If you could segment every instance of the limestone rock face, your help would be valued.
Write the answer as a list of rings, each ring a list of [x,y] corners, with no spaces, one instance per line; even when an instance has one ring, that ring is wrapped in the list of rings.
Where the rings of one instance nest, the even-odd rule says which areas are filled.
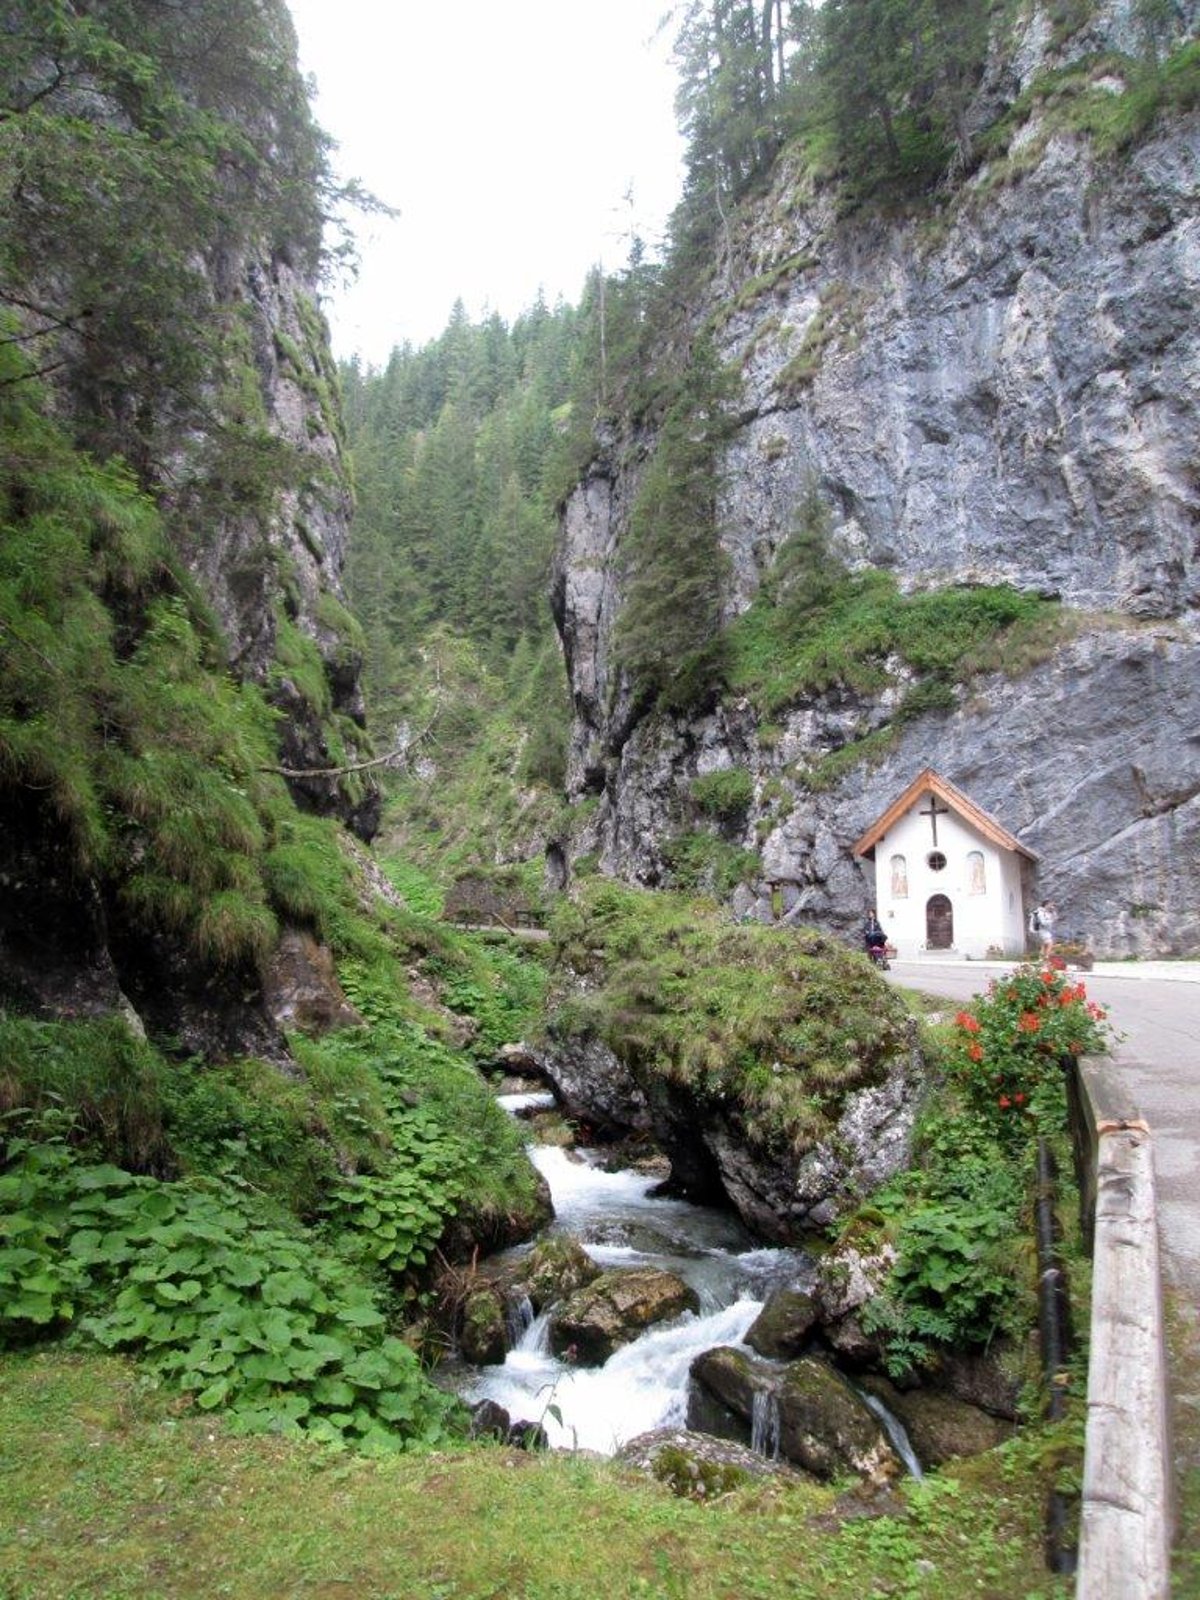
[[[1193,452],[1200,421],[1200,224],[1196,184],[1197,112],[1166,115],[1120,156],[1105,157],[1036,102],[1005,156],[977,169],[927,217],[838,212],[837,195],[787,167],[739,225],[720,301],[696,307],[696,324],[716,313],[724,358],[741,372],[742,387],[725,456],[717,527],[730,564],[725,609],[732,618],[751,602],[807,495],[818,495],[843,559],[893,572],[903,590],[1001,582],[1062,601],[1078,621],[1075,633],[1026,674],[964,683],[954,705],[902,724],[877,764],[851,766],[829,787],[806,783],[819,759],[891,723],[904,675],[872,695],[836,688],[788,709],[765,736],[750,705],[730,699],[701,716],[641,715],[630,703],[611,645],[622,602],[622,540],[652,438],[607,439],[563,514],[553,593],[576,706],[567,780],[572,797],[602,796],[573,843],[615,875],[655,884],[691,780],[709,771],[742,766],[755,777],[755,797],[736,843],[760,850],[763,881],[788,882],[792,914],[849,927],[873,893],[850,850],[855,838],[924,766],[934,766],[1042,856],[1038,889],[1062,908],[1064,928],[1102,955],[1176,954],[1200,948],[1200,492]],[[1059,47],[1041,7],[1033,7],[1006,59],[993,59],[978,94],[977,121],[994,121],[1042,73],[1105,50],[1138,55],[1136,16],[1123,0],[1101,0],[1087,29]],[[1177,44],[1199,20],[1193,4],[1176,8]],[[742,911],[771,916],[770,902],[750,886]],[[1102,86],[1116,95],[1127,86],[1118,62]]]

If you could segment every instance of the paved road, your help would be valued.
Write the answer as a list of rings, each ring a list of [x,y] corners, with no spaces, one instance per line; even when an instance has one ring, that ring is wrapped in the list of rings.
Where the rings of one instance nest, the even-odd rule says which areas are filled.
[[[1114,1050],[1115,1059],[1129,1074],[1132,1096],[1153,1131],[1161,1240],[1167,1279],[1200,1301],[1200,962],[1098,963],[1093,973],[1081,974],[1091,997],[1108,1008],[1111,1023],[1124,1036]],[[989,980],[1011,969],[1007,964],[920,961],[892,962],[891,982],[961,1001],[985,989]]]

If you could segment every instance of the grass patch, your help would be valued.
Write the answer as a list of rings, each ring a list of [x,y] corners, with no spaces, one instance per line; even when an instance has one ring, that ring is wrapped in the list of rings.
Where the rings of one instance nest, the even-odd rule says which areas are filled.
[[[903,1493],[892,1517],[847,1522],[834,1489],[751,1485],[703,1507],[606,1463],[477,1448],[368,1461],[281,1439],[235,1437],[214,1420],[183,1410],[120,1360],[51,1352],[3,1357],[0,1387],[0,1547],[7,1600],[193,1600],[356,1594],[438,1600],[508,1594],[528,1600],[591,1600],[594,1595],[712,1600],[786,1594],[794,1600],[862,1600],[863,1595],[920,1595],[923,1600],[1040,1600],[1069,1592],[1041,1567],[1041,1520],[1059,1436],[1038,1431]]]

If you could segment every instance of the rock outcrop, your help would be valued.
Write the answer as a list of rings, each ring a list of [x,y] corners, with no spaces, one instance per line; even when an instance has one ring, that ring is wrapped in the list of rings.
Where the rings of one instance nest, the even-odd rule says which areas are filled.
[[[1089,95],[1119,97],[1130,89],[1144,45],[1129,5],[1100,0],[1083,30],[1061,44],[1042,5],[1032,7],[1004,56],[994,52],[974,110],[976,125],[1007,123],[1006,141],[920,215],[843,209],[837,188],[819,185],[786,155],[767,194],[744,206],[695,323],[716,326],[722,357],[741,374],[741,390],[722,458],[718,529],[727,560],[726,615],[746,610],[807,499],[819,502],[842,560],[891,572],[905,592],[951,584],[1002,584],[1060,600],[1072,622],[1036,668],[963,682],[953,704],[895,723],[903,673],[871,694],[840,687],[789,706],[768,729],[746,700],[728,699],[702,715],[643,714],[614,659],[630,508],[654,440],[642,433],[602,439],[588,476],[564,505],[553,595],[576,707],[567,783],[573,800],[599,795],[572,843],[612,874],[652,884],[664,878],[664,847],[696,776],[739,766],[754,776],[754,799],[732,842],[760,851],[762,882],[787,885],[794,914],[845,927],[861,913],[872,887],[850,852],[853,841],[923,767],[935,766],[1041,856],[1039,888],[1099,955],[1179,954],[1200,948],[1200,494],[1193,449],[1200,418],[1200,245],[1196,169],[1200,113],[1169,110],[1119,154],[1104,153],[1038,84],[1049,71],[1073,67]],[[829,781],[812,776],[823,758],[884,729],[891,740]],[[1196,29],[1197,6],[1176,6],[1175,47]]]
[[[901,1464],[877,1418],[828,1363],[807,1357],[778,1368],[734,1347],[719,1347],[703,1353],[691,1366],[692,1396],[689,1405],[689,1426],[705,1431],[720,1431],[705,1397],[716,1400],[728,1416],[739,1420],[748,1442],[753,1434],[755,1415],[768,1401],[773,1414],[771,1429],[779,1455],[820,1479],[831,1479],[849,1470],[878,1486],[901,1475]]]

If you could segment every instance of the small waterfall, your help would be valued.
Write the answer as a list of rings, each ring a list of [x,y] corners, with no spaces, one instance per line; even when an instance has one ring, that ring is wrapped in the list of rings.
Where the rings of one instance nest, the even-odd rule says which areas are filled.
[[[877,1396],[853,1386],[854,1391],[867,1407],[880,1421],[893,1447],[908,1472],[917,1480],[923,1479],[924,1475],[921,1465],[913,1449],[906,1431],[900,1421]]]
[[[527,1299],[516,1295],[507,1308],[509,1347],[504,1364],[477,1369],[460,1391],[471,1401],[492,1398],[516,1419],[540,1422],[554,1448],[587,1449],[610,1455],[634,1435],[656,1427],[685,1426],[690,1366],[697,1355],[718,1345],[740,1345],[773,1286],[808,1281],[812,1261],[798,1250],[763,1248],[733,1214],[654,1195],[658,1176],[629,1170],[608,1172],[593,1158],[555,1146],[532,1144],[527,1154],[550,1186],[556,1220],[549,1231],[576,1239],[601,1267],[652,1265],[677,1273],[695,1290],[701,1310],[650,1329],[616,1351],[602,1367],[582,1367],[556,1357],[550,1349],[550,1312],[535,1316]],[[779,1417],[765,1398],[760,1426],[763,1455],[778,1453]],[[537,1095],[502,1096],[500,1103],[519,1116]]]
[[[779,1459],[780,1431],[780,1412],[777,1394],[773,1390],[759,1389],[753,1393],[751,1425],[751,1450],[771,1460]]]
[[[534,1111],[551,1109],[556,1103],[555,1096],[550,1091],[524,1091],[496,1096],[498,1104],[511,1115],[518,1117],[526,1116]]]
[[[532,1355],[541,1355],[549,1351],[550,1316],[549,1311],[535,1317],[532,1313],[532,1306],[526,1298],[524,1303],[529,1306],[530,1319],[513,1346],[514,1351]]]
[[[507,1343],[510,1349],[519,1346],[526,1332],[535,1320],[534,1308],[527,1294],[519,1297],[509,1297],[506,1307],[506,1321]]]

